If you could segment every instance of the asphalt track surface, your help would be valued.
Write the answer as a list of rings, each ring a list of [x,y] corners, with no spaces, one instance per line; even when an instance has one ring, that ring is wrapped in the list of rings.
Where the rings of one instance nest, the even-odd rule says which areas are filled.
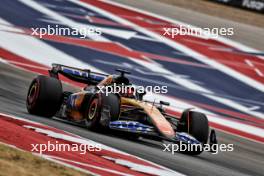
[[[252,175],[256,176],[259,175],[263,175],[264,171],[263,164],[264,166],[264,153],[263,155],[264,148],[262,144],[250,141],[245,139],[221,132],[217,131],[219,143],[234,144],[234,152],[222,152],[215,155],[208,153],[204,153],[201,155],[196,157],[188,156],[183,154],[177,153],[173,155],[171,153],[162,151],[162,144],[157,142],[153,142],[143,139],[136,141],[124,139],[121,135],[117,137],[112,134],[100,134],[89,131],[84,128],[61,122],[57,120],[44,118],[27,114],[25,102],[28,87],[32,79],[36,75],[25,71],[24,71],[2,63],[0,65],[0,112],[15,115],[38,122],[76,134],[81,136],[116,148],[143,158],[172,169],[187,175],[222,175],[232,175],[236,176]]]

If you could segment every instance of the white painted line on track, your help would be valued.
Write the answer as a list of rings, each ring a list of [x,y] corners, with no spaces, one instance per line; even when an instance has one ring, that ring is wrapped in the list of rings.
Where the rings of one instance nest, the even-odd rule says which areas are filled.
[[[85,173],[90,174],[93,176],[102,176],[100,175],[95,173],[81,168],[79,167],[74,166],[74,165],[63,162],[62,163],[59,159],[58,161],[58,158],[55,159],[48,155],[42,155],[44,154],[40,155],[35,153],[32,154],[36,154],[34,155],[41,157],[50,161],[63,165],[70,168],[75,169],[77,170]]]
[[[246,63],[247,64],[256,72],[258,76],[263,77],[264,77],[263,73],[257,68],[256,67],[250,60],[246,59],[245,61]]]
[[[261,77],[264,77],[263,73],[258,69],[256,68],[254,69],[257,74]]]
[[[250,67],[254,67],[253,63],[249,60],[247,58],[245,61]]]
[[[102,156],[105,158],[121,165],[127,167],[131,168],[131,170],[138,171],[142,173],[144,173],[156,176],[171,176],[171,173],[170,173],[166,171],[160,170],[160,169],[149,166],[146,166],[142,167],[142,165],[131,162],[126,160],[113,158],[106,156]],[[182,176],[184,175],[179,173],[178,176]]]
[[[45,158],[57,161],[60,160],[58,161],[64,161],[68,163],[72,163],[78,165],[85,166],[91,168],[100,170],[105,171],[110,173],[119,175],[124,176],[132,176],[134,175],[124,173],[109,169],[101,167],[96,166],[89,164],[75,161],[71,160],[58,157],[49,155],[44,155]],[[65,162],[61,162],[63,163]]]

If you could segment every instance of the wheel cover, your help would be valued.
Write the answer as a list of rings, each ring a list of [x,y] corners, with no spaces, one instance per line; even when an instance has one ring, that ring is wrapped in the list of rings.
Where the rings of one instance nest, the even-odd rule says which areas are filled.
[[[88,113],[88,119],[91,120],[95,118],[97,113],[98,103],[98,99],[94,99],[90,105]]]
[[[30,104],[34,103],[35,100],[37,96],[38,88],[37,83],[34,83],[30,89],[28,96],[28,103]]]

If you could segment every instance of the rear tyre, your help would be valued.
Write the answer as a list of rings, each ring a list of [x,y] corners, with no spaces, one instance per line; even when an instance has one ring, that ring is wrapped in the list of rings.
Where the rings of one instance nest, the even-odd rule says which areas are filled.
[[[50,77],[39,75],[32,81],[28,91],[26,103],[28,112],[31,114],[47,117],[51,117],[54,116],[59,109],[61,104],[62,96],[62,86],[61,82],[57,79]]]
[[[180,120],[180,124],[184,124],[179,127],[179,131],[188,133],[194,137],[200,142],[202,143],[202,145],[206,144],[208,139],[208,135],[209,129],[208,121],[207,117],[203,113],[186,110],[187,111],[184,111]],[[191,155],[197,155],[203,152],[203,150],[202,148],[198,148],[198,150],[192,151],[191,151],[184,152]]]

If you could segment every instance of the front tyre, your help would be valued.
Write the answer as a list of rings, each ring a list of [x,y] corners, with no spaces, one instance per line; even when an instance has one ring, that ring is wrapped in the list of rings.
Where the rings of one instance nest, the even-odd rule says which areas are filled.
[[[59,109],[60,107],[63,93],[62,92],[62,86],[61,82],[57,79],[51,77],[40,75],[33,79],[33,80],[30,85],[27,96],[26,104],[28,112],[31,114],[47,117],[51,117],[54,116]]]
[[[188,133],[194,137],[200,142],[201,142],[202,146],[207,143],[208,137],[209,127],[208,120],[205,114],[198,112],[187,110],[185,110],[182,115],[181,119],[180,120],[181,125],[179,127],[179,131]],[[197,155],[203,152],[203,149],[198,149],[194,151],[188,151],[184,153],[186,153],[192,155]]]
[[[85,109],[84,114],[84,119],[86,127],[90,130],[96,130],[101,129],[99,130],[107,129],[108,127],[108,122],[118,120],[120,112],[120,99],[118,95],[114,94],[107,94],[109,95],[101,94],[94,94],[89,100],[87,104],[88,105]],[[106,114],[107,117],[101,117],[103,116],[103,112],[102,112],[104,108],[108,111],[110,112]],[[104,118],[107,118],[106,122],[102,122]],[[86,103],[83,105],[86,106]]]
[[[100,113],[101,105],[100,100],[98,94],[94,94],[90,99],[88,103],[88,105],[85,109],[84,114],[84,120],[86,127],[90,130],[94,130],[98,129],[100,120]]]

